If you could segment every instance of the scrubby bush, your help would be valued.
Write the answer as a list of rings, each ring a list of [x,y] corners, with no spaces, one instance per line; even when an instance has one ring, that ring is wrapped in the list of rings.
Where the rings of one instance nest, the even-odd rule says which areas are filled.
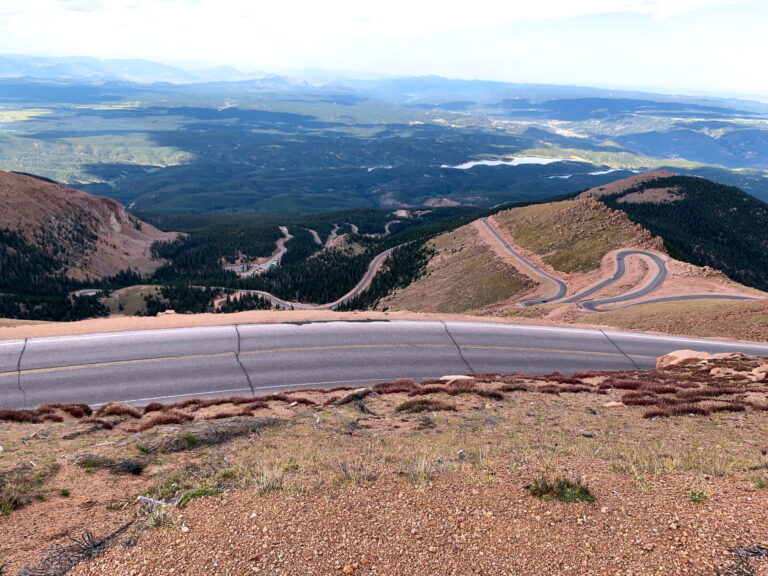
[[[430,411],[456,411],[456,407],[450,404],[439,401],[422,398],[411,400],[402,403],[396,407],[396,412],[405,413],[416,413]]]
[[[98,409],[95,414],[97,417],[110,416],[125,416],[133,418],[141,418],[142,412],[135,408],[123,403],[107,403]]]
[[[558,477],[553,480],[543,476],[536,479],[528,488],[529,492],[534,496],[546,500],[556,499],[566,503],[579,502],[593,502],[597,499],[593,494],[590,489],[581,479],[573,480],[562,477]]]

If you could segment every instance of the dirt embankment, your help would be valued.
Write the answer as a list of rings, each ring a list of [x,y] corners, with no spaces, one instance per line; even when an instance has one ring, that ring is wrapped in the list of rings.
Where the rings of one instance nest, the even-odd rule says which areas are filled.
[[[7,505],[0,559],[13,574],[25,566],[49,569],[66,554],[45,554],[51,545],[67,546],[67,558],[81,560],[72,575],[157,574],[495,574],[761,574],[768,568],[768,527],[763,519],[768,500],[768,447],[762,433],[768,424],[768,359],[735,356],[697,361],[687,356],[680,363],[649,372],[594,373],[461,377],[451,376],[427,382],[398,381],[358,390],[299,391],[262,397],[188,401],[172,405],[149,405],[144,411],[112,404],[89,416],[79,406],[48,406],[27,415],[41,423],[0,423],[4,448],[0,456],[0,500]],[[90,546],[81,536],[90,530],[96,542],[126,526],[104,546]],[[82,539],[79,548],[68,538]]]

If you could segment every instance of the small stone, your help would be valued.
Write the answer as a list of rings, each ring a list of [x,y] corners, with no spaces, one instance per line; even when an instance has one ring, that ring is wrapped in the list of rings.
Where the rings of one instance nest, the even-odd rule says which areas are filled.
[[[588,430],[580,430],[579,433],[582,437],[589,438],[594,438],[596,435],[596,433],[592,431]]]
[[[188,526],[184,525],[181,528],[182,533],[188,533],[190,530]]]
[[[351,565],[345,565],[342,570],[344,574],[353,574],[354,572],[354,567]]]
[[[601,506],[600,512],[604,514],[608,513],[608,508],[604,506],[602,508]]]
[[[436,553],[438,550],[438,548],[434,546],[430,546],[432,547],[429,547],[429,552],[432,553]]]
[[[624,408],[625,404],[622,402],[612,401],[610,401],[603,404],[602,405],[603,407],[608,408]]]

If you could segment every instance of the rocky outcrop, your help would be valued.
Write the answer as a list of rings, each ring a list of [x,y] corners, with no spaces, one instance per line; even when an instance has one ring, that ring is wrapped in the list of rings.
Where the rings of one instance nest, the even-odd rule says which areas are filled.
[[[722,359],[735,359],[744,355],[737,353],[725,353],[711,354],[703,351],[683,350],[677,350],[661,357],[656,360],[656,368],[660,369],[672,366],[682,366],[696,364],[707,361]]]
[[[164,262],[152,258],[149,247],[156,241],[174,240],[177,234],[163,232],[128,213],[122,204],[109,198],[95,196],[58,184],[19,174],[0,172],[0,228],[16,232],[30,242],[45,250],[62,262],[69,276],[75,278],[101,278],[129,268],[140,273],[150,273]]]
[[[617,194],[631,190],[638,185],[648,181],[675,176],[674,173],[664,170],[657,170],[659,171],[648,172],[627,178],[593,188],[579,194],[578,198],[598,198],[602,196]]]

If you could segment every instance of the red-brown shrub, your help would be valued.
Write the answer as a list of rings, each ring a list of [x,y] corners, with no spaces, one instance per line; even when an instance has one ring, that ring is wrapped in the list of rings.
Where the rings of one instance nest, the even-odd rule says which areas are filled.
[[[559,394],[561,390],[560,386],[551,384],[546,385],[538,386],[531,391],[548,394]]]
[[[562,384],[559,388],[561,393],[578,393],[591,392],[592,388],[586,385],[566,384]]]
[[[109,421],[93,417],[87,417],[80,421],[83,423],[96,424],[107,430],[112,430],[115,426]]]
[[[160,425],[179,425],[193,420],[194,418],[190,415],[172,410],[161,412],[153,413],[138,426],[137,431],[144,431]]]
[[[60,410],[77,419],[89,416],[93,413],[92,409],[86,404],[55,404],[47,403],[38,407],[36,410],[39,414],[49,414],[53,413],[57,410]]]
[[[310,399],[303,397],[290,397],[289,400],[290,403],[296,403],[301,405],[316,406],[318,405],[318,403]]]
[[[167,405],[164,410],[175,410],[188,408],[194,406],[201,404],[203,400],[198,398],[194,398]]]
[[[669,394],[677,392],[677,389],[673,387],[655,383],[643,383],[640,388],[640,390],[657,394]]]
[[[59,423],[64,422],[64,418],[62,416],[53,413],[43,414],[42,419],[43,421],[50,422]]]
[[[553,373],[546,374],[539,377],[540,379],[548,381],[552,381],[563,384],[582,384],[579,380],[573,377],[568,377],[559,372],[551,372]]]
[[[576,379],[590,378],[595,377],[600,375],[601,374],[597,372],[587,371],[581,371],[583,372],[578,372],[574,373],[572,377]]]
[[[606,384],[615,389],[628,390],[637,390],[641,388],[642,382],[637,381],[615,380],[609,380],[601,384],[601,389]]]
[[[108,416],[125,416],[135,418],[141,418],[142,414],[139,410],[124,403],[107,403],[99,408],[96,412],[95,415],[99,417]]]
[[[630,406],[652,406],[657,404],[657,399],[653,396],[647,396],[643,395],[637,396],[631,396],[633,393],[622,395],[621,402]]]
[[[144,407],[144,414],[150,413],[151,412],[155,412],[162,411],[166,408],[165,407],[164,405],[160,403],[155,402],[149,404]]]
[[[280,401],[289,403],[295,400],[291,398],[288,394],[284,393],[274,393],[266,395],[254,397],[252,400],[261,401]]]
[[[678,415],[682,416],[691,414],[707,416],[711,414],[712,412],[711,408],[702,405],[694,404],[679,404],[666,408],[670,415]]]
[[[444,386],[428,385],[415,389],[408,393],[408,396],[412,397],[419,396],[429,395],[439,393],[449,393],[448,389]]]
[[[501,391],[495,390],[476,390],[475,393],[479,396],[491,399],[498,400],[504,400],[504,395]]]
[[[713,413],[718,412],[741,412],[746,411],[746,405],[740,402],[725,402],[712,405],[708,405],[708,407]]]
[[[453,382],[446,387],[446,392],[451,395],[467,394],[476,393],[476,385],[474,381],[464,380],[458,380]]]
[[[20,410],[0,410],[0,421],[4,421],[22,423],[41,423],[42,419],[38,413],[31,410],[22,409]]]
[[[411,380],[399,380],[392,383],[380,383],[373,386],[373,391],[380,394],[406,393],[415,389],[419,386]]]
[[[528,386],[521,384],[505,384],[498,389],[504,392],[510,392],[521,391],[528,392],[529,390]]]
[[[415,413],[429,411],[456,411],[455,406],[445,403],[440,401],[422,398],[405,401],[396,407],[396,412],[407,413]]]
[[[227,411],[207,416],[206,415],[205,420],[215,420],[220,419],[231,418],[240,415],[240,414],[233,412]]]
[[[254,401],[242,406],[243,411],[251,411],[255,410],[268,408],[268,403],[261,401]]]

